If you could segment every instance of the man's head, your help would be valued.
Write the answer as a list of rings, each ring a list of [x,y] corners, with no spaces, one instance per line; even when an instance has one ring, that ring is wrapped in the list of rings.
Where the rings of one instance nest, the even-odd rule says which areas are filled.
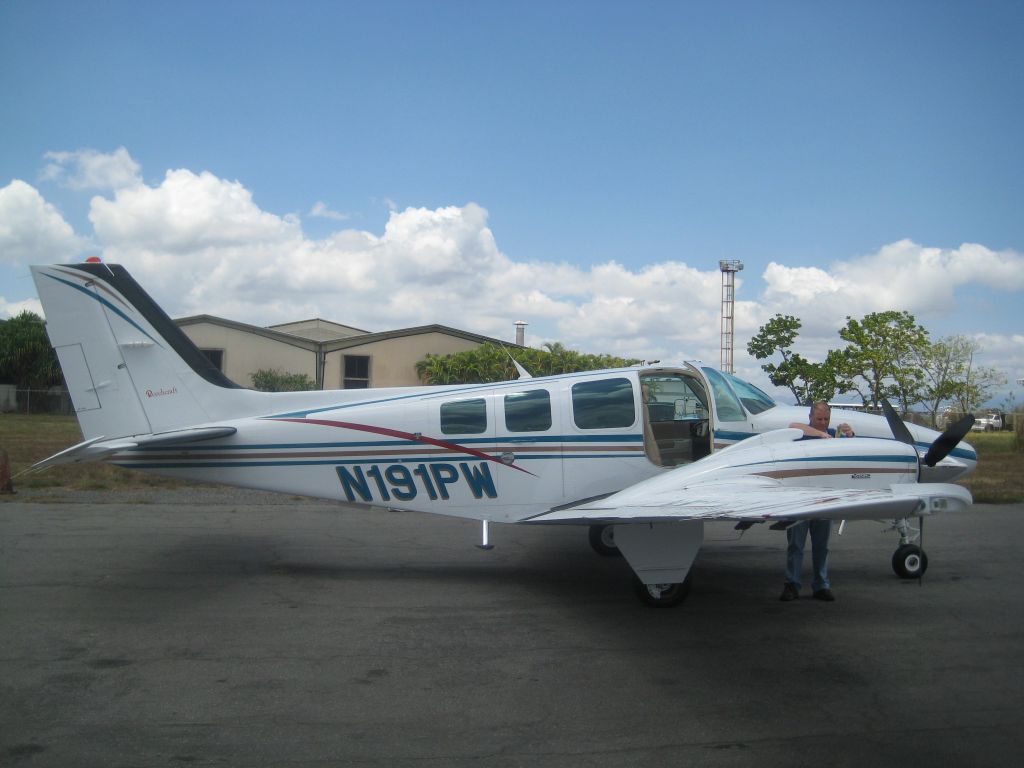
[[[826,401],[815,401],[811,407],[809,417],[809,424],[816,429],[826,432],[830,421],[831,409]]]

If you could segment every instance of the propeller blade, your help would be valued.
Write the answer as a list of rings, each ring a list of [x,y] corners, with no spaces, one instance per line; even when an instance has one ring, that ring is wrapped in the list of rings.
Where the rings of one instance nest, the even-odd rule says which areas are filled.
[[[933,467],[950,453],[955,447],[969,432],[975,420],[972,415],[967,415],[944,432],[933,442],[924,458],[924,462],[928,467]]]
[[[883,398],[881,402],[883,409],[891,431],[895,439],[906,444],[913,446],[915,445],[915,441],[907,426],[895,411],[887,399]]]

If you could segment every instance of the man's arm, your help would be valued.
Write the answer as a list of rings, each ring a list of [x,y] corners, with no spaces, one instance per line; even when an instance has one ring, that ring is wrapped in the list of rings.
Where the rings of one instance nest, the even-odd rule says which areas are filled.
[[[825,438],[832,438],[832,436],[827,432],[816,429],[808,424],[796,423],[791,423],[789,427],[801,430],[806,437]]]

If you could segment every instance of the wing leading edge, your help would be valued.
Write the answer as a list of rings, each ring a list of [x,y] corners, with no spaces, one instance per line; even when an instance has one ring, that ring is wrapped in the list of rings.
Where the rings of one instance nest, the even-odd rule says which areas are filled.
[[[756,522],[810,519],[884,519],[933,514],[942,511],[963,511],[971,505],[972,497],[964,487],[951,484],[899,484],[887,488],[859,489],[785,486],[772,479],[760,477],[744,477],[683,487],[672,494],[655,493],[645,497],[632,492],[621,504],[617,499],[622,493],[597,501],[539,515],[523,522],[576,524],[728,520]]]

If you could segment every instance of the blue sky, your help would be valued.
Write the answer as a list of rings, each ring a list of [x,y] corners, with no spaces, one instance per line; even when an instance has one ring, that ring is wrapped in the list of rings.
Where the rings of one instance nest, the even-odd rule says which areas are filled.
[[[778,310],[804,318],[803,350],[811,358],[834,346],[846,314],[906,308],[937,337],[957,333],[979,339],[984,363],[1004,370],[1010,382],[1024,375],[1024,337],[1019,308],[1024,290],[1024,48],[1024,5],[1011,2],[673,2],[218,2],[134,3],[5,1],[0,11],[0,315],[33,305],[28,263],[73,260],[94,252],[125,264],[173,315],[208,312],[262,325],[314,315],[372,330],[434,322],[509,338],[514,319],[529,320],[528,339],[645,357],[718,359],[719,259],[741,259],[736,348]],[[738,358],[737,370],[756,380],[758,363]]]

